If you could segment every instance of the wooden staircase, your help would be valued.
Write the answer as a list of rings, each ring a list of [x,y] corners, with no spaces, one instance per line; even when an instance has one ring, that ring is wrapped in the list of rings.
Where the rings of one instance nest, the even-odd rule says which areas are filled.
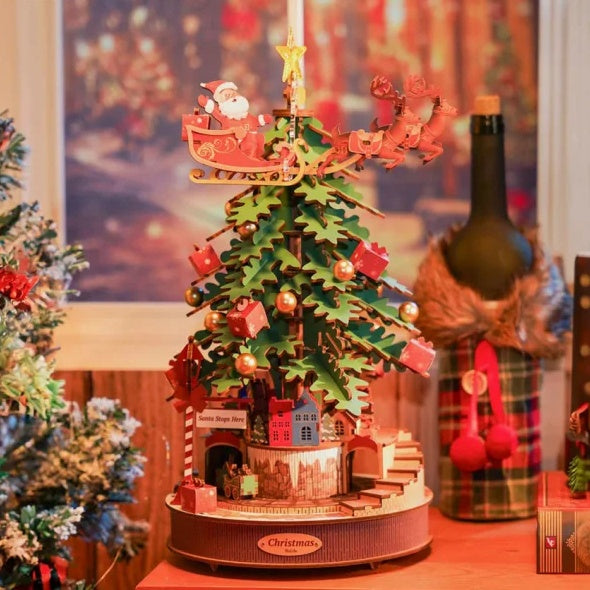
[[[374,482],[375,487],[364,490],[358,493],[357,498],[341,501],[339,505],[341,513],[351,516],[359,516],[372,515],[384,512],[392,512],[402,509],[405,505],[418,500],[417,494],[424,491],[424,459],[420,443],[413,441],[396,442],[394,459],[392,467],[387,470],[387,476]]]

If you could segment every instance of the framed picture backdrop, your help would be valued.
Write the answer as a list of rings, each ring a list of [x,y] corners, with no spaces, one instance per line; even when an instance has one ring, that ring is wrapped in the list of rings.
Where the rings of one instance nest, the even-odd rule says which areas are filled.
[[[63,368],[161,368],[197,319],[186,320],[182,294],[192,275],[185,259],[194,242],[211,227],[219,227],[226,195],[194,190],[186,178],[191,165],[179,139],[179,116],[193,108],[200,82],[221,78],[235,81],[258,113],[280,106],[280,62],[272,47],[284,41],[286,2],[246,1],[241,2],[68,0],[33,3],[9,1],[8,12],[15,24],[2,44],[13,42],[18,47],[13,97],[32,151],[27,196],[41,200],[45,213],[67,228],[67,239],[83,241],[92,265],[77,286],[83,291],[83,301],[72,305],[67,325],[60,329]],[[394,261],[393,273],[410,285],[429,235],[464,217],[468,209],[466,118],[475,93],[496,91],[504,97],[509,123],[508,149],[517,167],[508,172],[513,216],[526,223],[538,219],[547,247],[571,260],[578,246],[575,217],[588,205],[570,188],[585,178],[563,128],[575,129],[584,81],[563,71],[566,56],[574,65],[586,40],[583,34],[584,3],[478,0],[473,2],[381,0],[366,3],[306,0],[306,70],[310,105],[327,126],[339,123],[342,129],[366,126],[378,112],[366,89],[373,74],[383,71],[392,78],[419,70],[429,82],[441,85],[461,113],[445,140],[448,152],[426,172],[411,167],[388,175],[372,169],[361,191],[388,215],[382,227],[371,228],[375,235],[381,233]],[[28,29],[26,45],[15,31]],[[562,18],[578,10],[580,21]],[[556,203],[557,188],[565,197]],[[536,131],[543,140],[535,147]]]

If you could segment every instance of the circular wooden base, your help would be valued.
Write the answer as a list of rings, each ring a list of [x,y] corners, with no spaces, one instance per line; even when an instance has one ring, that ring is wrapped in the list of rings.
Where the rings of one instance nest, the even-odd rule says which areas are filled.
[[[409,509],[371,516],[317,515],[285,515],[219,511],[208,514],[190,514],[167,502],[171,517],[171,533],[168,544],[171,550],[187,558],[207,563],[214,569],[220,564],[244,567],[263,568],[281,567],[286,568],[333,567],[364,563],[373,564],[417,552],[432,542],[428,524],[428,506],[432,499],[432,492],[426,488],[424,502]]]

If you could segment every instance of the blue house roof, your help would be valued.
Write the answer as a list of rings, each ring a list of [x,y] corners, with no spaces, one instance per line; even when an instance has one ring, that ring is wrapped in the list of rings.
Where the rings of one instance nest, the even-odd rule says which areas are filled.
[[[316,401],[311,395],[308,389],[305,389],[300,397],[296,402],[293,410],[293,414],[297,414],[308,413],[318,419],[320,411]]]

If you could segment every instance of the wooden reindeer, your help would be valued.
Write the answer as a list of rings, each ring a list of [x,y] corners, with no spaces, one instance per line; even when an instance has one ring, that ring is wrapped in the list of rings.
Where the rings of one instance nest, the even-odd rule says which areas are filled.
[[[457,109],[441,96],[440,89],[432,85],[427,87],[424,79],[417,76],[409,76],[404,83],[404,90],[408,97],[415,98],[430,97],[433,103],[432,115],[426,124],[420,124],[419,129],[414,129],[414,133],[408,133],[408,147],[423,152],[423,163],[426,164],[442,154],[443,150],[441,143],[436,140],[443,132],[448,122],[449,118],[457,115]]]
[[[423,79],[415,76],[410,76],[403,85],[408,97],[413,98],[431,97],[434,106],[430,119],[426,124],[422,124],[419,117],[407,107],[406,96],[400,95],[385,76],[376,76],[372,81],[370,87],[371,94],[378,99],[391,102],[394,110],[394,121],[390,125],[379,127],[375,119],[371,124],[370,131],[359,130],[342,133],[336,127],[330,136],[332,147],[325,153],[317,170],[318,177],[328,173],[331,165],[349,160],[348,164],[355,164],[356,169],[362,169],[365,159],[370,158],[384,160],[386,170],[390,170],[402,163],[407,149],[416,149],[423,152],[423,162],[426,163],[438,157],[443,151],[442,145],[436,140],[442,133],[450,116],[455,116],[458,112],[441,95],[436,87],[427,87]]]

